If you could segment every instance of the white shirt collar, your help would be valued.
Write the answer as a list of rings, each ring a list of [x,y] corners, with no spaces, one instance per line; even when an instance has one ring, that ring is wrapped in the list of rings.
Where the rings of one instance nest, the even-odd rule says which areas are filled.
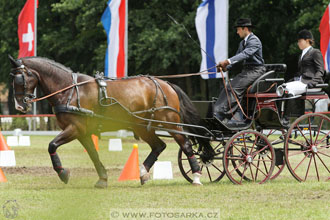
[[[244,39],[245,43],[246,42],[248,38],[252,33],[251,31],[251,33],[247,35]]]
[[[308,47],[304,49],[303,48],[301,59],[303,58],[303,57],[311,47],[310,45],[309,47]]]

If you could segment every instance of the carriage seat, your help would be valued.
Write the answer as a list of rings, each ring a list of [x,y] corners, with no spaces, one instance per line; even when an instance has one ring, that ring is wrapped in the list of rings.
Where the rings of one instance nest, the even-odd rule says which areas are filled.
[[[285,79],[281,78],[276,77],[280,73],[285,73],[286,71],[286,64],[265,64],[266,72],[266,73],[261,76],[249,87],[248,92],[250,94],[252,94],[262,92],[275,92],[276,88],[275,86],[271,86],[275,83],[283,83]]]

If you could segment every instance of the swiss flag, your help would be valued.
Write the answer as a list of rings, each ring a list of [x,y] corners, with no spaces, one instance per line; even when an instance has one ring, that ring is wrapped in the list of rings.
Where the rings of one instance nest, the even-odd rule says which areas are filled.
[[[19,49],[19,53],[18,58],[32,56],[34,56],[36,48],[35,47],[35,30],[36,32],[35,25],[35,1],[38,3],[38,0],[32,0],[27,0],[22,10],[19,15],[18,20],[18,27]]]

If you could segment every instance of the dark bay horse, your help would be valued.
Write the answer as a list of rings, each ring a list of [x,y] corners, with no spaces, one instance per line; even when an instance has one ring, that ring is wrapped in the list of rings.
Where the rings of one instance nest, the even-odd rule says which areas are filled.
[[[111,81],[106,81],[106,95],[119,102],[108,106],[102,106],[99,102],[99,86],[95,79],[85,74],[74,73],[68,68],[49,59],[38,57],[23,58],[16,60],[9,56],[13,68],[12,70],[15,104],[16,109],[24,113],[30,110],[34,88],[39,86],[45,95],[50,95],[47,99],[54,109],[58,124],[63,131],[49,143],[48,149],[54,169],[63,182],[67,183],[69,179],[69,170],[63,167],[56,151],[58,147],[71,141],[77,139],[87,151],[95,167],[99,177],[95,187],[102,188],[107,187],[107,173],[94,147],[91,135],[106,131],[122,129],[132,130],[142,139],[149,144],[152,150],[140,167],[141,185],[149,179],[149,171],[161,152],[165,149],[166,145],[155,133],[155,126],[160,125],[158,121],[173,122],[172,124],[162,124],[163,128],[171,129],[171,134],[188,158],[194,178],[193,184],[201,184],[200,180],[201,170],[198,162],[193,153],[191,139],[182,133],[182,127],[175,124],[181,122],[192,125],[201,123],[199,114],[185,93],[177,86],[155,78],[143,76]],[[195,138],[200,145],[209,147],[209,141],[201,138]],[[55,93],[63,89],[77,83],[81,85]],[[188,131],[193,133],[195,128],[189,126]],[[153,119],[152,123],[142,119]],[[101,115],[105,117],[93,117],[93,115]]]

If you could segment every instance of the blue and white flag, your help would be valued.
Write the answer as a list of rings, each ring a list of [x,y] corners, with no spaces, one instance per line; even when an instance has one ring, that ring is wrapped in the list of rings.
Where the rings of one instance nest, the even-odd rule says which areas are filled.
[[[200,71],[204,71],[212,67],[208,72],[216,72],[216,68],[214,66],[219,62],[223,60],[228,58],[228,0],[204,0],[198,8],[195,20],[195,24],[201,48],[202,58],[201,66]],[[205,74],[201,75],[203,79],[216,78],[222,77],[221,73],[217,73],[215,74]]]
[[[104,75],[110,77],[121,78],[127,75],[127,0],[109,0],[106,8],[102,16],[101,21],[105,30],[107,34],[107,39],[108,45],[105,58],[105,70]]]

